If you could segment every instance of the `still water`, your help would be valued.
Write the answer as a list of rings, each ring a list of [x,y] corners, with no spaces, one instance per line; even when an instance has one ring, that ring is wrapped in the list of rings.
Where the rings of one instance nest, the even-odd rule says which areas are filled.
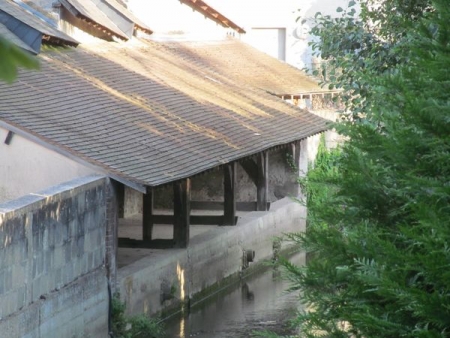
[[[204,301],[191,307],[189,314],[184,316],[180,315],[172,317],[165,322],[166,330],[169,338],[186,338],[190,337],[205,338],[227,338],[252,337],[252,331],[270,330],[285,335],[294,333],[286,321],[291,318],[299,308],[299,292],[285,293],[290,284],[280,278],[280,272],[271,268],[264,271],[256,273],[210,297]],[[305,262],[305,254],[296,254],[290,258],[292,262],[299,265]]]

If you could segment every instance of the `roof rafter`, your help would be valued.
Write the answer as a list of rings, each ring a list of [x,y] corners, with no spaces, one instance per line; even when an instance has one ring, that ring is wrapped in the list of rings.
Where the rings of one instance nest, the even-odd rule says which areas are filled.
[[[187,5],[197,11],[205,15],[205,16],[226,28],[230,28],[240,33],[246,33],[246,31],[228,18],[207,4],[202,0],[180,0],[180,2]]]

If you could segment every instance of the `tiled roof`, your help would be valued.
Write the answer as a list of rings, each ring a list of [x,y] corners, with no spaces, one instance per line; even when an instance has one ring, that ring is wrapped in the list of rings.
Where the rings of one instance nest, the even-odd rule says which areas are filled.
[[[80,43],[68,35],[54,28],[47,23],[33,15],[29,13],[17,4],[9,0],[0,0],[0,13],[2,11],[15,18],[19,21],[40,32],[51,42],[59,44],[64,44],[72,46],[76,46]]]
[[[111,174],[142,185],[155,186],[191,176],[219,165],[245,157],[273,147],[311,136],[327,128],[325,120],[285,102],[278,98],[239,80],[235,72],[228,79],[219,71],[220,65],[228,67],[235,62],[238,66],[239,55],[222,59],[222,64],[214,65],[214,57],[207,68],[208,45],[212,56],[220,44],[206,45],[196,58],[194,47],[183,49],[184,58],[180,54],[181,44],[134,41],[124,43],[108,43],[71,50],[53,51],[41,55],[41,71],[22,71],[16,82],[11,85],[0,84],[0,119],[38,137],[43,140],[107,170]],[[292,70],[292,77],[298,71]]]
[[[322,92],[326,91],[314,79],[298,69],[292,66],[278,60],[250,46],[235,39],[229,39],[224,41],[194,42],[173,43],[170,48],[175,53],[181,58],[188,60],[213,73],[223,78],[230,78],[240,82],[276,95],[292,95]]]

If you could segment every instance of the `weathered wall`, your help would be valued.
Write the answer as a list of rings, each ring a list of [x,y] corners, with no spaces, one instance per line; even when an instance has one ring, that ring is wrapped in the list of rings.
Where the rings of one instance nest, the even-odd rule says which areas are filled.
[[[95,173],[95,171],[31,141],[15,133],[9,145],[3,143],[9,131],[1,127],[0,129],[0,203],[17,198],[26,194],[44,189],[78,177],[86,176]]]
[[[204,289],[221,282],[223,278],[239,273],[243,268],[243,250],[254,250],[256,254],[254,264],[271,257],[278,248],[274,250],[273,241],[274,237],[279,236],[286,232],[299,232],[305,229],[306,208],[286,198],[273,203],[269,212],[252,212],[241,218],[236,226],[222,227],[216,227],[191,239],[189,248],[183,249],[160,250],[118,270],[119,287],[121,296],[126,302],[128,311],[132,313],[147,313],[151,314],[159,311],[164,307],[176,304],[194,296]]]
[[[106,337],[108,330],[107,326],[108,300],[106,271],[104,266],[105,248],[106,210],[105,192],[107,188],[104,178],[96,176],[79,179],[0,205],[0,337]]]

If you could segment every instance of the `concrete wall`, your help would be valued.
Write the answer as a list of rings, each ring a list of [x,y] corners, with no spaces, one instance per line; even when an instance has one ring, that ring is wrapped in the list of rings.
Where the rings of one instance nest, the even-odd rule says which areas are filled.
[[[31,141],[15,133],[9,145],[3,143],[9,131],[1,127],[0,128],[0,203],[14,199],[29,193],[41,190],[75,178],[93,174],[95,171]]]
[[[0,205],[0,338],[23,337],[107,337],[108,293],[106,271],[104,266],[106,218],[105,179],[97,176],[79,179]]]
[[[305,227],[306,209],[297,203],[285,198],[274,203],[269,212],[252,212],[241,218],[236,226],[224,227],[216,227],[207,232],[192,238],[188,249],[180,249],[160,250],[118,270],[118,276],[119,288],[122,299],[126,302],[129,313],[142,313],[152,314],[158,312],[164,307],[173,306],[198,294],[206,288],[223,283],[223,279],[230,276],[236,275],[243,270],[243,250],[254,250],[256,254],[254,264],[272,257],[274,253],[273,238],[286,232],[303,231]]]

